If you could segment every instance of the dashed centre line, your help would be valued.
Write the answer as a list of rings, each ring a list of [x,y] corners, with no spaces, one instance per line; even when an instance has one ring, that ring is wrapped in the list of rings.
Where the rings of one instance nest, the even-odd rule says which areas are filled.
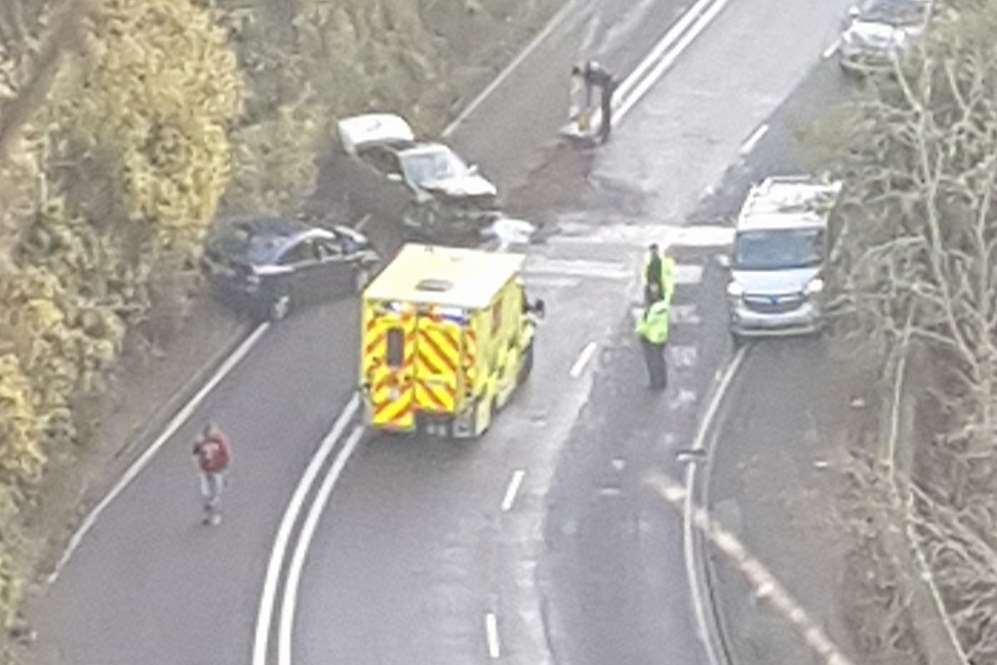
[[[840,38],[832,43],[822,54],[822,58],[826,60],[827,59],[834,55],[840,46]]]
[[[508,512],[512,507],[520,487],[525,476],[525,470],[517,468],[514,472],[507,487],[501,506],[502,512]]]
[[[762,124],[752,133],[742,146],[739,153],[743,156],[749,154],[768,131],[769,127],[768,124]]]
[[[501,654],[496,615],[492,612],[485,613],[485,627],[487,647],[489,656],[492,660],[497,660]]]
[[[582,351],[570,371],[571,378],[579,378],[592,357],[598,346],[596,342],[590,342]]]

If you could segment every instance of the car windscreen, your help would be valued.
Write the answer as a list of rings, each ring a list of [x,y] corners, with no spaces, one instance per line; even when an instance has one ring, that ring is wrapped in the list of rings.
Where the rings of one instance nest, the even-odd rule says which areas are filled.
[[[408,181],[418,186],[434,181],[452,178],[463,175],[467,167],[451,151],[444,149],[432,151],[425,151],[406,153],[401,156],[402,167]]]
[[[780,229],[776,230],[743,231],[736,234],[734,249],[734,268],[741,270],[771,270],[805,268],[819,265],[823,257],[823,232],[819,229]]]
[[[260,232],[249,225],[238,223],[232,223],[220,228],[211,242],[212,247],[230,259],[250,265],[265,265],[274,263],[283,244],[283,238],[274,234]]]

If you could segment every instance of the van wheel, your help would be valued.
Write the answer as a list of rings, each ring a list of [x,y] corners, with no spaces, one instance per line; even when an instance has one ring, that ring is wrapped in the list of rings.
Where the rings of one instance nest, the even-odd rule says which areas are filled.
[[[534,352],[533,343],[531,342],[524,351],[521,365],[517,379],[517,383],[521,385],[526,382],[531,373],[534,360]]]
[[[289,294],[283,294],[274,297],[269,306],[268,311],[268,316],[271,321],[280,321],[287,317],[291,309],[291,298]]]

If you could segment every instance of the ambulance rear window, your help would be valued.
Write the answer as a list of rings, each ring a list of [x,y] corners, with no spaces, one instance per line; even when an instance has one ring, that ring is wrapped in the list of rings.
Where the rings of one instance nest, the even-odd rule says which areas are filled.
[[[398,328],[393,328],[388,331],[386,342],[387,349],[386,354],[386,360],[388,365],[393,368],[398,368],[402,366],[404,362],[404,332]]]

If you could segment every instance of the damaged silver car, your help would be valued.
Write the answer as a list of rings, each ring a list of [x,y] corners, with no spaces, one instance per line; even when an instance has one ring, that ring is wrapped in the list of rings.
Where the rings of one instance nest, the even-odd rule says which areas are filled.
[[[367,215],[399,225],[404,239],[452,244],[477,243],[483,230],[499,216],[498,194],[495,185],[479,173],[476,165],[469,165],[444,143],[417,139],[405,119],[393,114],[375,113],[346,118],[336,123],[339,143],[330,185],[342,192],[354,217]]]

